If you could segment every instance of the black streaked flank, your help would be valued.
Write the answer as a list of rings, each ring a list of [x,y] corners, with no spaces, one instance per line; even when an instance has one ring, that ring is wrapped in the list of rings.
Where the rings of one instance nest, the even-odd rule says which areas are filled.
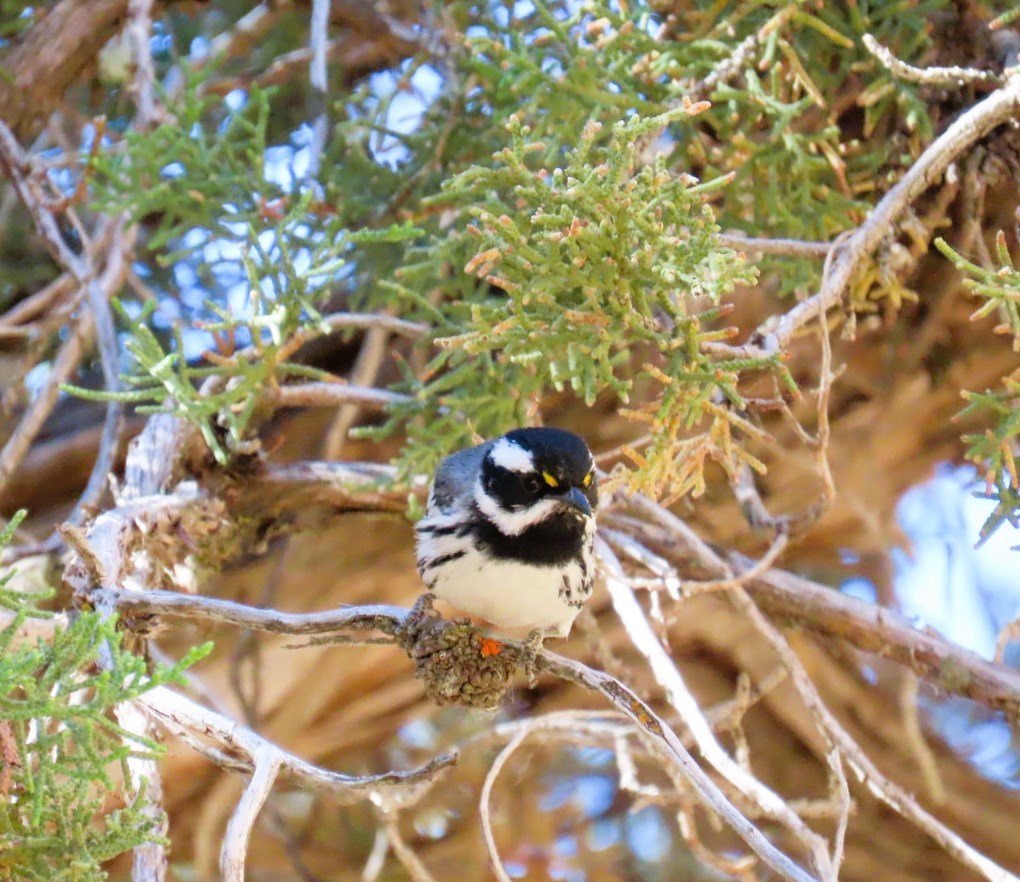
[[[465,556],[467,550],[461,550],[434,558],[430,560],[426,560],[419,562],[419,568],[424,569],[428,569],[438,567],[459,559]]]
[[[459,538],[466,536],[471,532],[471,528],[470,524],[458,524],[445,526],[434,526],[424,525],[416,527],[417,533],[426,533],[436,537],[444,537],[456,535]]]

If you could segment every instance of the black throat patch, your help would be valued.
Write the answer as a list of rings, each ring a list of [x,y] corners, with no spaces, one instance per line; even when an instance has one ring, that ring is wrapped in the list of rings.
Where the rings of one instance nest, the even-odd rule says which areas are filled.
[[[553,516],[514,536],[504,534],[477,509],[473,507],[474,522],[472,531],[479,549],[497,559],[517,561],[534,566],[559,566],[581,557],[585,529],[584,520],[567,513]]]

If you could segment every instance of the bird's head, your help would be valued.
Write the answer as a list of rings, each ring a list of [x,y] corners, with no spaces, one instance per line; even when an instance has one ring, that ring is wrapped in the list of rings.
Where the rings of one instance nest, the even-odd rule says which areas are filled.
[[[541,523],[552,520],[576,521],[582,525],[593,518],[597,500],[597,483],[594,460],[585,442],[573,433],[553,428],[524,428],[514,430],[495,440],[484,457],[475,491],[475,502],[481,512],[505,535],[517,535]]]

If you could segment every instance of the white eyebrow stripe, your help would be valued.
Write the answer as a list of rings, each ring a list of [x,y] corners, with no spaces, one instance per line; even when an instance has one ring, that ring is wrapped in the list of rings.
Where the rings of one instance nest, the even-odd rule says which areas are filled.
[[[509,471],[517,473],[528,473],[536,471],[532,454],[517,444],[503,438],[498,440],[491,450],[489,456],[494,464]]]

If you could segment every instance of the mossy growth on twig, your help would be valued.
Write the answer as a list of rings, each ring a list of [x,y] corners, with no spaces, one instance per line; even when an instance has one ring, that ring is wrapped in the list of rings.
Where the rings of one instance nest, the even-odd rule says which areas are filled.
[[[515,673],[527,664],[527,659],[514,645],[486,637],[467,620],[449,621],[434,611],[429,597],[425,594],[417,603],[397,636],[408,655],[415,664],[415,676],[424,682],[426,694],[439,705],[456,704],[487,710],[495,710],[502,705]]]

